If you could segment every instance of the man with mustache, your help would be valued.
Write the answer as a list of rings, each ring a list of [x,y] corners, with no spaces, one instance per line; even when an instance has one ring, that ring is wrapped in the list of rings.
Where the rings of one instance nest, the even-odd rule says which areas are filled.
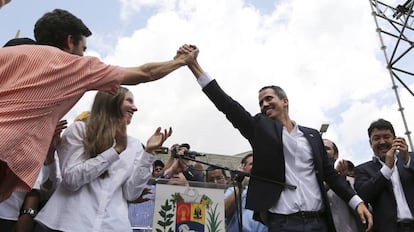
[[[355,170],[355,189],[364,201],[371,204],[373,211],[374,227],[374,231],[383,232],[387,232],[391,231],[396,232],[414,232],[414,170],[413,153],[408,151],[408,146],[404,138],[395,136],[395,132],[392,124],[388,121],[381,118],[376,121],[372,122],[368,130],[369,139],[374,155],[372,160],[358,166]]]

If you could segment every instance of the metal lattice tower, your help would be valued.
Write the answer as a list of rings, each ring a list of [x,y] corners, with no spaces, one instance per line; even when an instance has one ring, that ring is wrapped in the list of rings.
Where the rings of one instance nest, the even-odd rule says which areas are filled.
[[[413,10],[414,0],[408,0],[403,5],[399,5],[395,7],[386,4],[380,1],[374,0],[369,0],[371,6],[372,14],[374,18],[383,53],[385,58],[392,83],[392,89],[394,90],[398,105],[406,132],[405,133],[408,139],[409,145],[413,151],[413,144],[407,122],[404,114],[404,110],[399,95],[397,81],[402,86],[414,97],[414,93],[410,90],[408,85],[404,83],[403,78],[414,77],[414,70],[410,71],[408,67],[413,67],[412,61],[414,60],[414,52],[410,52],[414,45],[414,29],[413,25],[414,23]],[[388,49],[385,44],[389,45]],[[388,53],[392,54],[389,57]]]

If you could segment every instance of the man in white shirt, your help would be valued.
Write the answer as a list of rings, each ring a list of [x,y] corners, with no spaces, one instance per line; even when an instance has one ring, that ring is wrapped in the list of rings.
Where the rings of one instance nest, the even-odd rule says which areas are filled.
[[[359,228],[354,214],[346,203],[336,194],[332,190],[328,188],[327,193],[334,223],[337,232],[357,232],[362,230],[362,228]],[[338,148],[334,142],[328,139],[323,139],[324,145],[328,156],[331,160],[333,166],[335,162],[339,157],[339,152]],[[353,177],[347,176],[345,174],[350,172],[343,170],[341,173],[338,169],[340,163],[342,168],[344,165],[351,161],[344,160],[340,160],[336,169],[337,169],[339,173],[344,176],[349,183],[352,188],[354,182]]]
[[[254,210],[257,216],[260,212],[260,219],[266,223],[270,232],[277,231],[335,231],[323,182],[325,181],[336,193],[354,209],[358,211],[362,221],[370,229],[372,222],[372,216],[361,200],[343,178],[338,174],[329,161],[320,135],[317,130],[300,126],[295,122],[291,120],[288,112],[289,102],[285,92],[279,86],[264,86],[259,92],[259,102],[261,113],[253,116],[238,103],[225,93],[220,87],[201,67],[196,59],[187,65],[203,89],[203,91],[215,105],[251,144],[254,155],[254,164],[247,194],[246,208]],[[192,45],[183,45],[178,52],[183,53],[193,52],[198,49]]]
[[[414,232],[414,164],[412,160],[414,156],[412,152],[408,152],[408,145],[403,137],[396,137],[394,129],[392,125],[389,121],[382,119],[372,122],[368,130],[369,139],[374,155],[372,160],[360,165],[355,168],[355,188],[363,200],[371,204],[373,209],[374,227],[374,231],[383,232],[387,232],[391,231],[396,232]]]

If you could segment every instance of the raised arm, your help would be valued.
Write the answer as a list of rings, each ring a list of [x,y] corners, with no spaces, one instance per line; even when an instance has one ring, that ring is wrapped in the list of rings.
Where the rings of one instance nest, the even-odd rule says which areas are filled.
[[[137,199],[142,193],[144,191],[148,181],[151,176],[151,169],[155,150],[162,146],[163,143],[171,136],[172,132],[172,128],[162,130],[161,127],[158,127],[152,136],[148,139],[147,144],[145,148],[145,153],[141,148],[139,152],[144,154],[138,155],[134,161],[134,169],[127,181],[122,186],[123,190],[123,194],[125,198],[129,201],[133,201]]]
[[[193,62],[196,58],[198,54],[198,49],[193,49],[186,53],[179,53],[179,50],[173,60],[170,61],[160,62],[147,63],[138,67],[134,67],[126,68],[127,71],[123,81],[121,84],[128,85],[136,85],[142,83],[153,81],[160,79],[164,77],[175,70],[181,67]]]
[[[195,58],[191,60],[189,60],[188,67],[192,72],[196,78],[197,80],[204,72],[204,71],[199,64],[196,58],[199,52],[198,48],[196,46],[192,45],[185,45],[181,46],[178,52],[180,54],[189,54],[193,53],[195,54]]]

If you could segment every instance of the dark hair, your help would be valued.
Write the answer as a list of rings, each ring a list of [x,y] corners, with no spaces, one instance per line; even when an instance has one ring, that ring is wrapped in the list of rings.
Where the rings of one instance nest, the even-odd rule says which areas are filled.
[[[153,163],[153,165],[154,167],[159,166],[163,168],[164,168],[165,165],[164,164],[161,160],[155,160]]]
[[[82,36],[89,37],[92,33],[84,23],[78,18],[69,12],[65,10],[60,9],[56,9],[51,12],[46,13],[40,18],[37,21],[34,28],[34,32],[35,38],[38,44],[44,45],[48,45],[56,47],[61,49],[65,49],[67,36],[72,34],[74,45],[78,45],[81,40],[82,40]]]
[[[380,118],[380,119],[377,120],[371,123],[368,129],[368,135],[370,139],[371,137],[372,132],[374,129],[383,130],[390,130],[392,132],[393,136],[395,136],[395,132],[393,127],[391,123],[388,121]]]
[[[246,165],[247,164],[247,160],[249,157],[253,157],[253,153],[248,153],[250,154],[245,155],[241,161],[241,164]]]
[[[227,175],[224,169],[220,169],[216,167],[212,166],[210,166],[205,170],[206,176],[205,174],[206,179],[205,179],[207,183],[208,181],[207,176],[208,178],[208,173],[209,171],[213,171],[218,170],[218,169],[222,171],[222,173],[226,178],[227,176]]]
[[[333,146],[334,154],[338,154],[339,153],[338,148],[335,143],[331,141]]]
[[[351,161],[347,160],[347,167],[348,171],[353,172],[355,167],[355,166]]]
[[[10,40],[7,42],[6,43],[3,47],[15,46],[20,45],[25,45],[32,44],[30,45],[37,44],[35,43],[37,42],[32,39],[24,37],[25,38],[14,38]]]
[[[338,154],[339,152],[337,145],[332,141],[328,139],[322,139],[330,142],[331,142],[333,147],[334,154]]]
[[[259,91],[260,92],[266,89],[272,89],[274,92],[279,98],[280,99],[287,99],[287,96],[285,92],[282,88],[278,86],[270,85],[271,86],[266,86],[262,87]]]

